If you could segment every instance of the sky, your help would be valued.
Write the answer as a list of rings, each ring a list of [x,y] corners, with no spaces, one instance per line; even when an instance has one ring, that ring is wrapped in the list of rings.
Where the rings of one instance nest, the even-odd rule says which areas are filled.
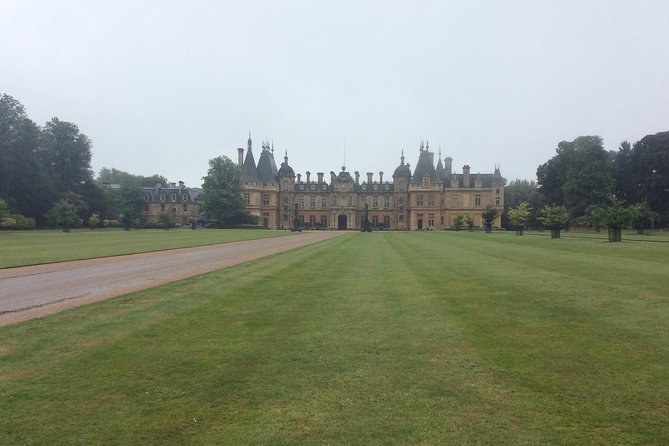
[[[204,1],[0,0],[0,90],[23,103],[30,118],[41,126],[53,117],[75,123],[92,141],[92,169],[114,168],[140,175],[160,174],[175,182],[181,180],[188,186],[200,186],[210,159],[223,155],[237,161],[237,147],[245,147],[250,131],[257,163],[263,141],[273,142],[277,166],[286,153],[296,173],[339,172],[342,166],[362,174],[384,172],[384,180],[391,180],[403,150],[408,164],[416,165],[421,141],[429,142],[430,150],[452,158],[454,172],[469,164],[473,173],[492,173],[497,164],[505,178],[535,180],[536,167],[552,157],[559,142],[585,135],[601,135],[607,150],[616,150],[624,139],[633,143],[646,135],[669,130],[669,4],[666,0],[456,1]]]

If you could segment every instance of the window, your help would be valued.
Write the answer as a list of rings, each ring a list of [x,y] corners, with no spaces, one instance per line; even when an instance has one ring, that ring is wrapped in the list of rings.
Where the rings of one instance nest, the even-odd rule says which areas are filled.
[[[309,225],[310,227],[314,227],[316,223],[316,217],[312,215],[312,216],[309,217]]]
[[[423,177],[423,186],[428,187],[430,184],[430,178],[426,176],[427,177]]]
[[[399,204],[402,205],[405,203],[404,197],[400,197],[399,200]]]
[[[188,210],[188,206],[187,204],[183,204],[182,206],[183,212],[187,212]]]
[[[404,181],[400,181],[398,184],[398,188],[400,192],[404,192],[405,190],[405,185]]]
[[[165,212],[165,204],[161,204],[160,208],[161,212]]]
[[[434,215],[433,213],[429,213],[428,216],[428,226],[433,227],[434,225]]]
[[[262,205],[265,206],[269,206],[270,202],[270,197],[268,193],[263,193],[262,198]]]
[[[378,226],[379,220],[378,216],[373,216],[372,219],[372,224],[375,228],[376,227]]]
[[[144,212],[148,212],[149,211],[149,207],[148,203],[145,203],[144,206]]]
[[[144,200],[146,201],[150,201],[151,197],[151,195],[149,194],[144,194]]]
[[[390,218],[389,216],[385,216],[383,220],[383,224],[385,228],[389,228],[390,226]]]
[[[389,196],[385,196],[384,199],[384,208],[389,208],[390,206],[390,198]]]
[[[182,193],[182,201],[188,201],[188,194],[184,193],[183,195]]]
[[[498,205],[500,205],[500,198],[498,197],[496,197],[496,205],[500,206]]]
[[[304,208],[304,196],[300,195],[298,198],[298,204],[300,208]]]
[[[400,221],[398,222],[404,222],[404,214],[399,214],[398,220]]]
[[[176,202],[177,200],[177,194],[172,194],[171,196],[172,202]]]
[[[249,206],[251,204],[250,201],[250,193],[246,192],[245,194],[244,192],[244,201],[246,206]]]
[[[310,199],[310,208],[312,208],[312,209],[316,207],[316,198],[315,196],[311,196]]]
[[[321,207],[323,208],[327,208],[327,198],[322,198],[321,201]]]
[[[424,195],[420,194],[416,196],[416,205],[419,206],[423,206],[424,204]]]
[[[372,208],[378,208],[378,196],[373,196],[372,201]]]
[[[325,216],[321,216],[320,223],[321,223],[321,227],[326,228],[328,227],[328,220],[327,216],[323,215]]]
[[[459,200],[457,195],[452,195],[451,198],[451,207],[453,208],[457,208],[459,205]]]
[[[165,194],[161,194],[160,197],[160,201],[164,202],[166,198],[166,195]]]
[[[429,194],[428,197],[428,207],[434,207],[434,196],[433,194]]]
[[[298,218],[298,223],[299,227],[304,227],[304,224],[305,220],[303,215],[300,215]]]
[[[481,194],[476,193],[474,197],[475,205],[476,206],[480,206],[481,204]]]

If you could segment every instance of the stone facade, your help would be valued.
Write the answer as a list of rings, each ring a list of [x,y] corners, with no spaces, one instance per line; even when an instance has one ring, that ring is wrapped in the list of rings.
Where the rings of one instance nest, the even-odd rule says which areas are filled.
[[[395,170],[390,181],[384,179],[384,172],[379,172],[377,181],[369,171],[362,180],[358,171],[353,176],[342,166],[340,173],[330,172],[329,182],[320,171],[314,178],[309,171],[304,178],[289,166],[287,152],[278,170],[275,162],[273,148],[263,142],[257,166],[256,165],[250,136],[245,154],[243,148],[238,148],[238,163],[242,169],[243,193],[247,212],[258,217],[261,225],[273,229],[288,229],[293,227],[296,218],[302,227],[318,229],[360,229],[363,224],[366,210],[371,227],[398,230],[442,229],[452,227],[456,214],[473,217],[475,226],[481,226],[481,214],[488,204],[496,207],[501,214],[503,209],[505,180],[496,166],[494,173],[472,174],[469,166],[465,165],[460,174],[452,173],[452,160],[448,157],[434,162],[434,153],[429,150],[429,144],[420,146],[419,159],[413,174],[402,153],[400,164]],[[501,219],[497,218],[493,227],[499,228]]]
[[[145,221],[150,224],[157,224],[161,213],[168,213],[172,218],[175,223],[185,225],[190,224],[192,219],[199,220],[202,208],[201,193],[201,189],[185,187],[183,182],[179,181],[178,185],[175,183],[165,184],[157,183],[155,187],[143,187],[142,190],[144,205],[142,215]]]

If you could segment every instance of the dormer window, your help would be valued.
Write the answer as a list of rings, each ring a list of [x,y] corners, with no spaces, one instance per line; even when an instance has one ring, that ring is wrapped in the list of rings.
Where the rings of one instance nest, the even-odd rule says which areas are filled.
[[[171,198],[173,202],[177,201],[177,194],[173,194],[172,193]]]
[[[423,177],[423,185],[424,187],[428,187],[430,184],[430,178],[428,176],[424,176],[426,177]]]
[[[166,199],[166,195],[164,194],[160,194],[160,201],[164,202]]]
[[[188,201],[188,194],[184,193],[183,195],[182,193],[182,201]]]

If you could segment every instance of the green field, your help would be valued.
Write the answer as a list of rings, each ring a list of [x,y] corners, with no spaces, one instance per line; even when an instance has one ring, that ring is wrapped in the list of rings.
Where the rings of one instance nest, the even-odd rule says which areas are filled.
[[[350,234],[294,251],[0,329],[0,444],[422,444],[657,444],[669,444],[669,246],[662,243],[611,243],[586,239],[561,239],[461,232]]]
[[[179,248],[199,246],[236,241],[287,235],[290,232],[261,230],[219,229],[199,229],[194,231],[189,229],[155,230],[142,230],[124,231],[120,229],[102,230],[78,229],[67,233],[55,230],[21,231],[0,231],[0,268],[46,263],[69,260],[76,260]]]

